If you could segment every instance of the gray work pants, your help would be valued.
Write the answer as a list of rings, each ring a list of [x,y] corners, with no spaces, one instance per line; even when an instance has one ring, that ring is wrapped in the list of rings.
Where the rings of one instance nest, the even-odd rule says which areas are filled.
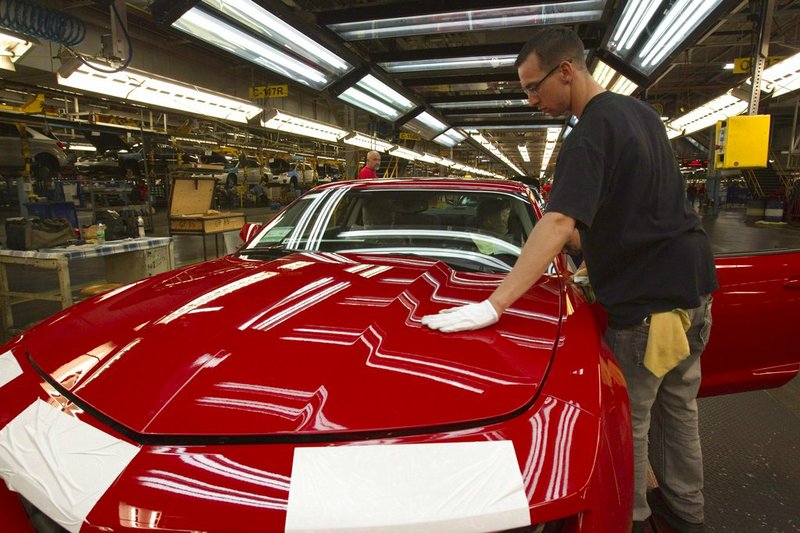
[[[608,329],[604,338],[614,354],[626,380],[631,409],[634,449],[634,495],[633,520],[645,520],[651,513],[646,499],[647,479],[647,464],[649,460],[664,498],[674,512],[688,522],[703,523],[703,473],[696,398],[701,380],[700,357],[706,345],[711,327],[711,296],[701,298],[701,306],[688,311],[691,325],[687,333],[691,352],[688,358],[660,379],[644,367],[644,358],[650,322],[624,329]]]

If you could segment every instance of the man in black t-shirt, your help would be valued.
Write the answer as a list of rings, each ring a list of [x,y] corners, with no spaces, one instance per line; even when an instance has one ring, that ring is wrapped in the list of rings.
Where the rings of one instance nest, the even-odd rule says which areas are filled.
[[[661,120],[651,107],[633,98],[605,91],[587,71],[581,39],[569,29],[552,27],[541,30],[522,49],[515,65],[530,104],[553,117],[571,113],[580,120],[561,146],[547,211],[535,227],[516,264],[488,300],[422,318],[426,326],[446,332],[478,329],[495,323],[501,314],[537,281],[552,260],[562,249],[582,249],[593,289],[609,316],[609,327],[605,337],[625,376],[630,400],[633,431],[635,477],[633,531],[644,531],[651,512],[646,493],[648,453],[660,487],[659,499],[651,501],[652,509],[680,531],[703,531],[702,458],[698,431],[696,397],[700,382],[700,356],[706,345],[711,324],[710,293],[718,288],[710,244],[696,213],[686,202],[683,181]],[[686,331],[686,335],[661,336],[665,323],[670,331]]]

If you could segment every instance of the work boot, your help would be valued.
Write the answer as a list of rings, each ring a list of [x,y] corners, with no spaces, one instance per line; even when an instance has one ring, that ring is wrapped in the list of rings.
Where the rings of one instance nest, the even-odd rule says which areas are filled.
[[[653,515],[663,520],[673,529],[679,533],[705,533],[704,523],[700,523],[690,522],[680,517],[672,510],[664,499],[659,490],[653,490],[647,492],[647,500]]]

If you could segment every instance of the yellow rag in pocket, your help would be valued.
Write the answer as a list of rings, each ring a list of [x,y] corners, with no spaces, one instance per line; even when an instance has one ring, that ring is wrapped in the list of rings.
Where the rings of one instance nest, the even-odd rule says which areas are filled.
[[[651,314],[650,326],[644,360],[644,366],[657,377],[661,377],[674,368],[688,356],[690,352],[689,342],[686,334],[691,324],[687,310],[675,309],[676,310]]]

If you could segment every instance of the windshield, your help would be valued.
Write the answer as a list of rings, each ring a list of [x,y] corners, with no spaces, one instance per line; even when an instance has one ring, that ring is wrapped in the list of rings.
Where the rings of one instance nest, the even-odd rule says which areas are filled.
[[[459,270],[493,272],[507,272],[514,265],[524,243],[534,226],[535,215],[526,197],[512,193],[463,190],[441,190],[355,189],[344,187],[326,189],[308,194],[297,201],[271,221],[241,254],[254,257],[299,251],[370,253],[422,256],[444,261]]]

